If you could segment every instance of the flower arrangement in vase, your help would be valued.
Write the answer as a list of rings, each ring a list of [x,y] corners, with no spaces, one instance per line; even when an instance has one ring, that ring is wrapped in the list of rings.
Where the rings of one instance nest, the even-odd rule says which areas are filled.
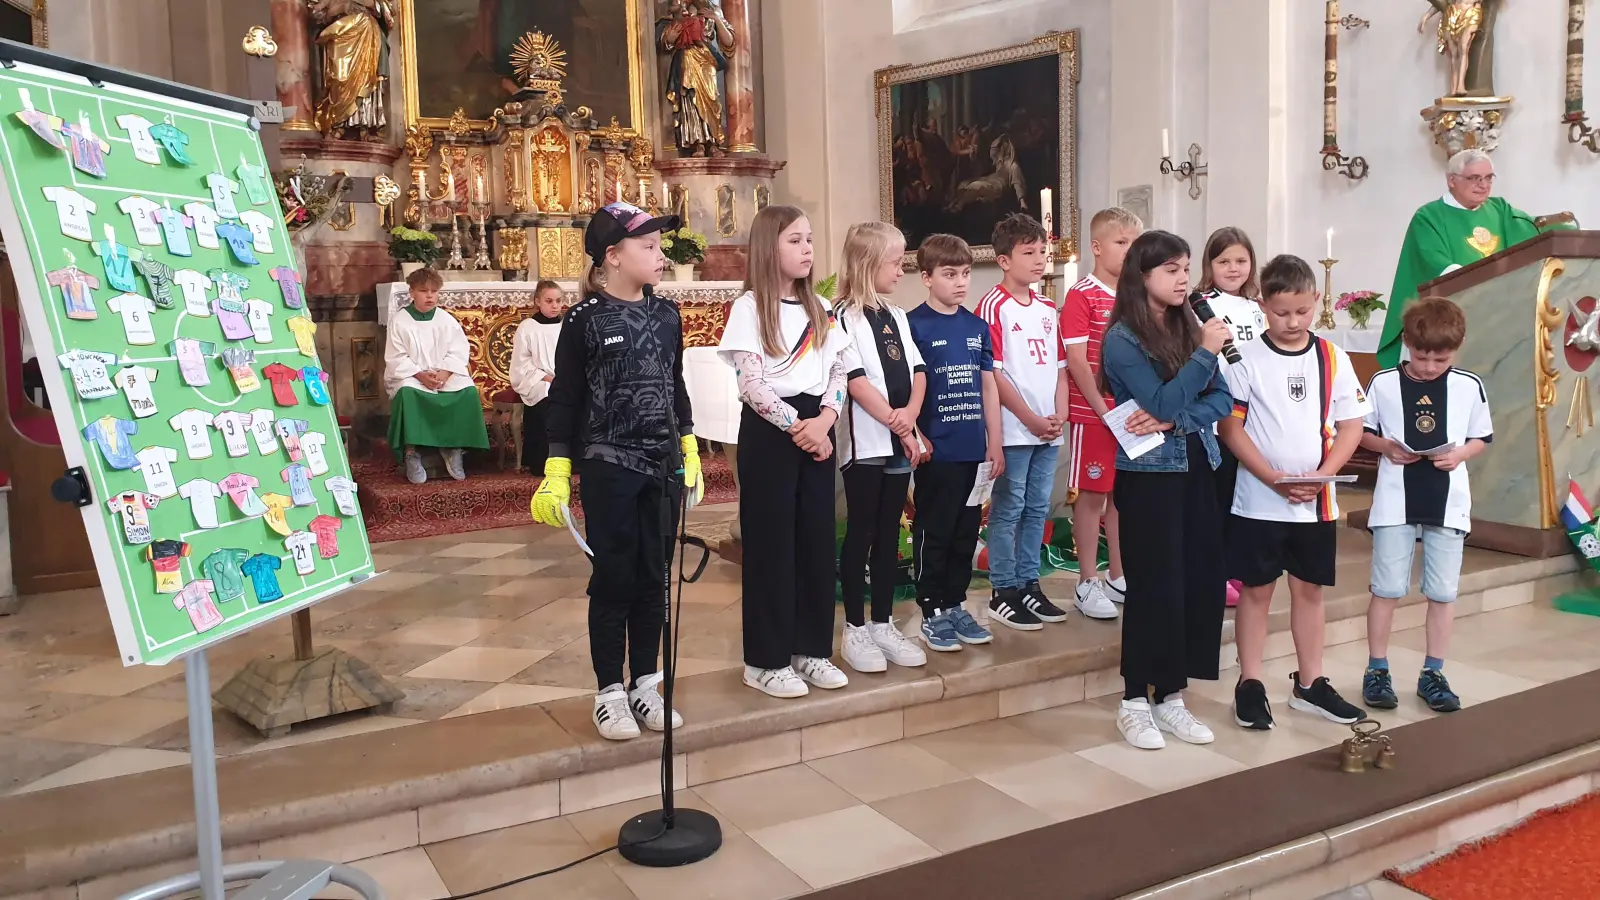
[[[1380,299],[1384,296],[1381,292],[1367,291],[1357,291],[1341,294],[1335,305],[1335,309],[1346,311],[1349,315],[1355,329],[1366,329],[1373,312],[1387,309],[1386,304]]]
[[[674,278],[678,281],[694,281],[694,265],[704,260],[707,243],[705,236],[685,226],[672,231],[664,231],[661,236],[661,249],[664,255],[675,266]]]
[[[388,249],[392,257],[400,264],[402,272],[407,274],[419,268],[430,265],[442,255],[437,236],[430,232],[399,226],[391,231]]]

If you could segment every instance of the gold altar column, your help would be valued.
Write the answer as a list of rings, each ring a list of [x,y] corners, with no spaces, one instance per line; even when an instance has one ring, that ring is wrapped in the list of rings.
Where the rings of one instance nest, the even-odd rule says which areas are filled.
[[[302,0],[271,0],[271,30],[279,48],[275,58],[277,98],[286,110],[293,106],[294,113],[282,123],[282,128],[291,131],[316,131],[312,119],[314,109],[311,74],[312,50],[307,9]]]
[[[729,151],[735,153],[754,153],[760,151],[755,142],[755,122],[756,116],[754,90],[752,32],[747,0],[723,0],[723,11],[734,33],[734,47],[726,78],[728,137]]]

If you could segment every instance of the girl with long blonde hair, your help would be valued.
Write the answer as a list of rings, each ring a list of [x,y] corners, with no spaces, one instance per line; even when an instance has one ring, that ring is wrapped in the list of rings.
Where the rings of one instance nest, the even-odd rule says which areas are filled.
[[[739,436],[739,512],[743,543],[742,583],[744,683],[774,697],[791,698],[807,695],[809,685],[833,690],[849,683],[844,673],[831,663],[834,592],[834,464],[833,427],[845,400],[846,370],[842,355],[848,340],[836,324],[830,307],[813,289],[812,227],[802,211],[791,206],[768,206],[755,216],[750,231],[746,292],[731,306],[718,353],[735,369],[743,408]]]

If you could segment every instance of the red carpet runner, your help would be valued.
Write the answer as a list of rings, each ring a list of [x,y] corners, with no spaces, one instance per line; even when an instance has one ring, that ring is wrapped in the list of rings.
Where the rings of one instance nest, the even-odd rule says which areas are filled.
[[[1511,831],[1457,851],[1410,874],[1388,873],[1388,879],[1435,900],[1591,900],[1600,893],[1600,795],[1592,795],[1576,803],[1540,813]]]
[[[529,504],[541,478],[512,472],[470,470],[468,479],[459,483],[446,477],[432,478],[422,486],[409,483],[383,447],[375,455],[351,461],[359,487],[359,497],[370,541],[376,543],[531,524]],[[708,485],[704,503],[731,502],[737,498],[726,456],[719,453],[702,457]],[[573,511],[581,517],[580,486],[575,480],[573,491]]]

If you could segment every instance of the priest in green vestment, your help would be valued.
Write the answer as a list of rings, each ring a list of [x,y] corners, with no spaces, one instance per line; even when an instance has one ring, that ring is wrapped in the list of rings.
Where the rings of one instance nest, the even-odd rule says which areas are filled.
[[[462,327],[448,311],[437,307],[442,280],[437,272],[424,268],[408,276],[411,304],[391,315],[386,343],[384,382],[391,399],[390,445],[397,458],[403,461],[407,479],[415,484],[425,483],[427,476],[419,454],[421,447],[440,451],[448,474],[457,481],[465,478],[463,449],[490,449],[479,391],[468,373],[469,347]]]
[[[1417,286],[1535,236],[1539,231],[1532,217],[1510,205],[1503,198],[1490,196],[1495,178],[1493,160],[1483,150],[1470,149],[1459,152],[1449,160],[1447,179],[1448,193],[1416,210],[1403,242],[1377,355],[1380,367],[1395,367],[1400,360],[1402,312],[1408,302],[1417,297]]]

